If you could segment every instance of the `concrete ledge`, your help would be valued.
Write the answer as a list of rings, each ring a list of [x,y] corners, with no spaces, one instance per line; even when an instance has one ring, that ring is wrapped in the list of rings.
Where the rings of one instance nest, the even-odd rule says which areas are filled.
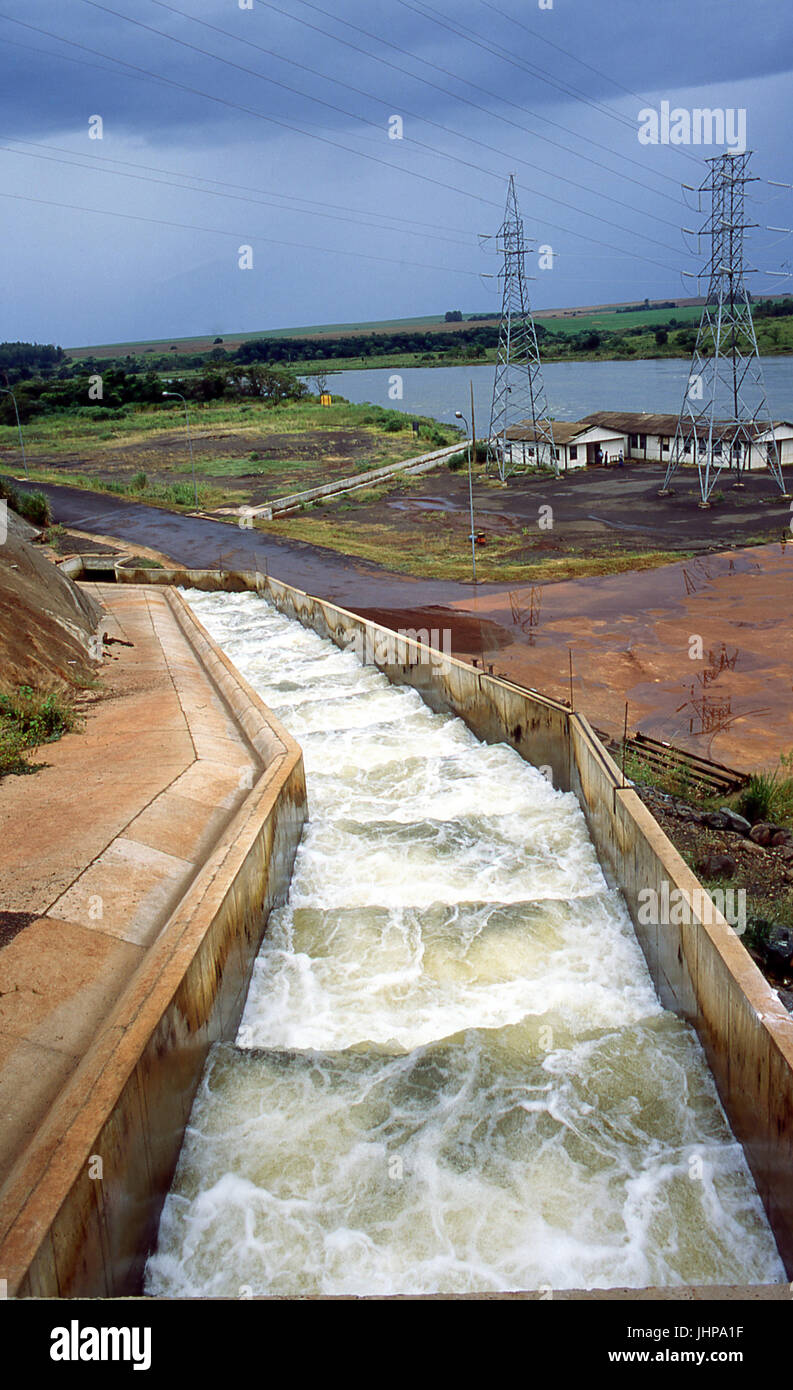
[[[621,774],[585,718],[559,702],[522,689],[403,637],[397,646],[389,630],[277,580],[252,573],[174,570],[157,573],[155,581],[211,590],[257,589],[284,613],[343,647],[355,639],[393,683],[413,686],[432,709],[454,712],[484,741],[510,743],[529,763],[552,768],[554,785],[577,794],[604,872],[623,892],[660,1001],[689,1022],[700,1038],[733,1131],[741,1142],[789,1275],[793,1278],[793,1020],[723,917],[715,909],[707,921],[699,910],[701,886],[631,787],[623,787]],[[643,923],[638,892],[652,888],[660,900],[665,887],[689,896],[691,922]],[[151,582],[151,572],[127,570],[126,582]],[[405,660],[389,659],[394,650]]]
[[[409,459],[334,481],[330,483],[275,499],[270,503],[252,508],[237,509],[241,515],[258,516],[265,520],[276,519],[318,499],[334,497],[398,477],[402,473],[421,473],[433,470],[442,462],[465,447],[464,441]]]
[[[171,1182],[188,1117],[209,1047],[218,1039],[232,1037],[241,1015],[253,964],[271,909],[286,896],[294,857],[307,811],[301,750],[214,644],[178,594],[168,593],[169,604],[216,687],[258,751],[261,769],[253,786],[105,1022],[92,1045],[6,1182],[0,1202],[0,1271],[12,1296],[67,1297],[139,1293],[145,1259],[155,1240],[161,1207]]]

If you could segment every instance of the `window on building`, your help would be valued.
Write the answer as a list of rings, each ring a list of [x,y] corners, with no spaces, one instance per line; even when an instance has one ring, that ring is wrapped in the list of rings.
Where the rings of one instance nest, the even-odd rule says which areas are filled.
[[[571,461],[576,460],[578,453],[578,447],[575,445],[571,445],[569,448],[569,456]]]
[[[630,435],[630,445],[631,449],[639,448],[639,436],[634,434]]]
[[[668,438],[662,437],[660,439],[660,449],[662,453],[668,451],[669,446],[669,442]]]
[[[646,435],[643,434],[639,436],[639,446],[642,450],[646,449]]]
[[[553,456],[555,461],[558,461],[560,458],[560,451],[558,447],[553,447]]]

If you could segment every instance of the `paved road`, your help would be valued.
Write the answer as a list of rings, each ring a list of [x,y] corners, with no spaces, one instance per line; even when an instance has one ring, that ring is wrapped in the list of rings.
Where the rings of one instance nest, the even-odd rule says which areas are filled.
[[[218,521],[204,519],[60,485],[37,484],[51,501],[55,521],[83,531],[116,537],[160,550],[185,567],[259,570],[343,606],[420,607],[473,599],[472,584],[415,579],[325,548],[298,541],[292,541]],[[497,592],[504,586],[480,584],[478,593]]]

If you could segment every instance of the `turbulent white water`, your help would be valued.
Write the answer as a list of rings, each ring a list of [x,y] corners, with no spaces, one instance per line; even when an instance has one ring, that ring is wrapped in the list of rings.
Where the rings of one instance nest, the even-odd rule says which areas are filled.
[[[456,719],[432,714],[413,690],[391,687],[381,675],[275,612],[256,596],[193,594],[188,597],[202,621],[304,748],[311,817],[298,853],[289,904],[273,915],[256,967],[236,1046],[219,1046],[207,1066],[147,1274],[147,1290],[159,1296],[425,1292],[760,1282],[785,1278],[773,1239],[739,1146],[725,1123],[703,1055],[692,1033],[658,1003],[623,903],[605,884],[576,799],[556,791],[508,747],[483,745]]]

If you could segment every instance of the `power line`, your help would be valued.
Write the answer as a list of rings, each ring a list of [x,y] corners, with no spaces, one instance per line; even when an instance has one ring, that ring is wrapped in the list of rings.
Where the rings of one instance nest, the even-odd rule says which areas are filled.
[[[98,0],[81,0],[81,2],[185,48],[237,69],[250,75],[325,106],[332,110],[368,125],[377,125],[367,119],[318,97],[312,96],[266,75],[155,28],[103,4]],[[502,175],[456,155],[441,151],[423,142],[413,141],[414,145],[425,150],[434,156],[450,160],[491,178],[501,179]],[[565,200],[524,185],[519,185],[522,189],[545,200],[576,211],[576,206]],[[651,244],[675,254],[674,248],[645,233],[634,230],[634,234]],[[621,225],[590,211],[587,216],[607,226],[622,231]],[[188,18],[182,11],[172,11]],[[156,5],[161,0],[153,0]]]
[[[388,161],[352,148],[325,135],[314,134],[284,120],[222,97],[212,94],[131,63],[126,60],[116,58],[82,44],[10,16],[0,13],[0,18],[88,52],[150,76],[174,88],[255,117],[277,126],[383,166],[391,173],[398,172],[494,207],[499,206],[494,201],[472,191],[454,186],[419,172],[395,166]]]
[[[237,110],[333,147],[382,165],[393,172],[393,166],[386,161],[353,149],[326,136],[315,135],[289,123],[251,108],[155,73],[150,70],[117,58],[13,17],[0,13],[0,18],[50,38],[112,62],[172,87],[206,99],[230,109]],[[546,220],[547,226],[635,260],[658,267],[668,273],[676,274],[674,269],[644,254],[625,248],[616,247],[590,235]],[[447,190],[464,194],[487,206],[498,207],[494,201],[472,191],[455,187],[426,175],[404,169],[396,170]]]
[[[0,197],[73,211],[112,217],[184,230],[210,233],[239,239],[242,235],[252,235],[253,241],[322,253],[346,256],[394,265],[395,261],[393,257],[376,256],[368,253],[300,243],[290,239],[277,239],[257,233],[243,233],[238,230],[222,229],[147,217],[139,214],[123,213],[113,210],[92,208],[68,204],[53,200],[36,198],[30,195],[16,194],[0,190]],[[480,279],[479,272],[452,266],[421,263],[400,259],[399,264],[418,268],[450,272]]]
[[[310,0],[297,0],[300,4],[331,20],[395,51],[410,59],[466,85],[490,98],[503,103],[573,137],[576,142],[587,144],[636,167],[644,173],[679,187],[677,180],[634,159],[511,100],[502,93],[496,93],[451,70],[407,50],[387,39],[330,13]],[[485,113],[581,159],[613,173],[617,172],[576,150],[509,120],[503,116],[406,69],[393,64],[379,55],[370,53],[345,39],[284,10],[270,0],[256,0],[262,6],[311,29],[320,35],[393,69],[414,80]],[[661,197],[666,197],[679,204],[679,199],[672,199],[671,195],[652,189],[649,184],[626,175],[618,175]]]
[[[0,150],[22,157],[40,159],[70,167],[83,169],[90,172],[148,182],[158,186],[163,186],[260,206],[269,206],[285,212],[299,213],[304,216],[319,216],[378,231],[394,232],[400,235],[410,235],[471,249],[470,243],[455,238],[434,235],[423,229],[414,231],[407,227],[390,227],[379,225],[375,222],[361,223],[357,217],[347,217],[331,212],[320,211],[311,208],[305,209],[283,207],[267,199],[250,198],[226,192],[176,183],[169,179],[156,179],[143,174],[128,173],[122,170],[98,168],[91,163],[79,163],[49,155],[14,149],[8,145],[0,145]],[[194,176],[180,174],[177,176],[186,179]],[[33,144],[36,142],[18,141],[23,144]],[[0,136],[0,138],[12,139],[16,137]],[[55,149],[59,147],[41,146]]]
[[[131,168],[214,184],[218,187],[288,199],[292,201],[353,213],[357,216],[380,216],[391,221],[406,223],[412,226],[444,231],[448,224],[425,223],[393,214],[376,214],[367,209],[354,208],[348,205],[310,199],[269,189],[263,189],[221,181],[207,176],[146,165],[116,157],[103,156],[93,151],[90,159],[106,163],[122,164]],[[1,137],[22,144],[83,158],[79,152],[63,147],[25,140],[12,135]],[[284,211],[302,211],[302,209],[283,208]],[[93,163],[83,167],[92,168]],[[197,189],[190,191],[205,191]]]
[[[631,129],[635,129],[634,123],[620,113],[614,112],[607,107],[580,94],[566,84],[550,77],[524,59],[516,57],[498,45],[494,45],[465,26],[448,20],[428,5],[417,6],[408,0],[396,0],[402,7],[412,12],[461,38],[466,42],[507,62],[518,70],[527,72],[545,84],[597,110]]]
[[[610,74],[585,61],[561,45],[553,41],[536,29],[508,14],[489,0],[479,0],[479,3],[508,22],[523,30],[530,35],[551,47],[571,61],[575,62],[592,73],[606,80],[626,94],[642,102],[648,100],[645,96],[626,86]],[[695,156],[677,146],[670,146],[674,151],[693,162],[699,163]]]
[[[151,3],[171,14],[188,19],[192,22],[223,36],[296,68],[327,81],[390,109],[393,104],[381,97],[360,87],[354,87],[338,78],[327,73],[255,43],[247,37],[242,37],[199,18],[160,0],[151,0]],[[555,178],[588,195],[603,198],[611,203],[643,216],[652,217],[655,222],[660,222],[668,226],[677,228],[678,224],[627,203],[606,192],[599,191],[555,171],[551,171],[519,156],[511,156],[515,161],[548,177]],[[400,113],[449,135],[501,156],[503,151],[497,147],[411,110],[400,103]],[[414,140],[410,142],[434,155],[456,160],[457,156],[442,152],[423,142]],[[267,81],[274,81],[263,74],[255,74]],[[306,92],[309,100],[321,100]],[[530,190],[542,197],[548,196],[536,190]],[[85,0],[85,3],[94,4],[96,0]],[[375,122],[365,121],[378,129]],[[107,13],[119,13],[108,9]],[[357,115],[354,119],[365,120]],[[227,61],[219,57],[217,61]],[[331,107],[336,111],[342,108]],[[100,5],[99,8],[108,8]],[[296,90],[290,87],[290,91]]]

